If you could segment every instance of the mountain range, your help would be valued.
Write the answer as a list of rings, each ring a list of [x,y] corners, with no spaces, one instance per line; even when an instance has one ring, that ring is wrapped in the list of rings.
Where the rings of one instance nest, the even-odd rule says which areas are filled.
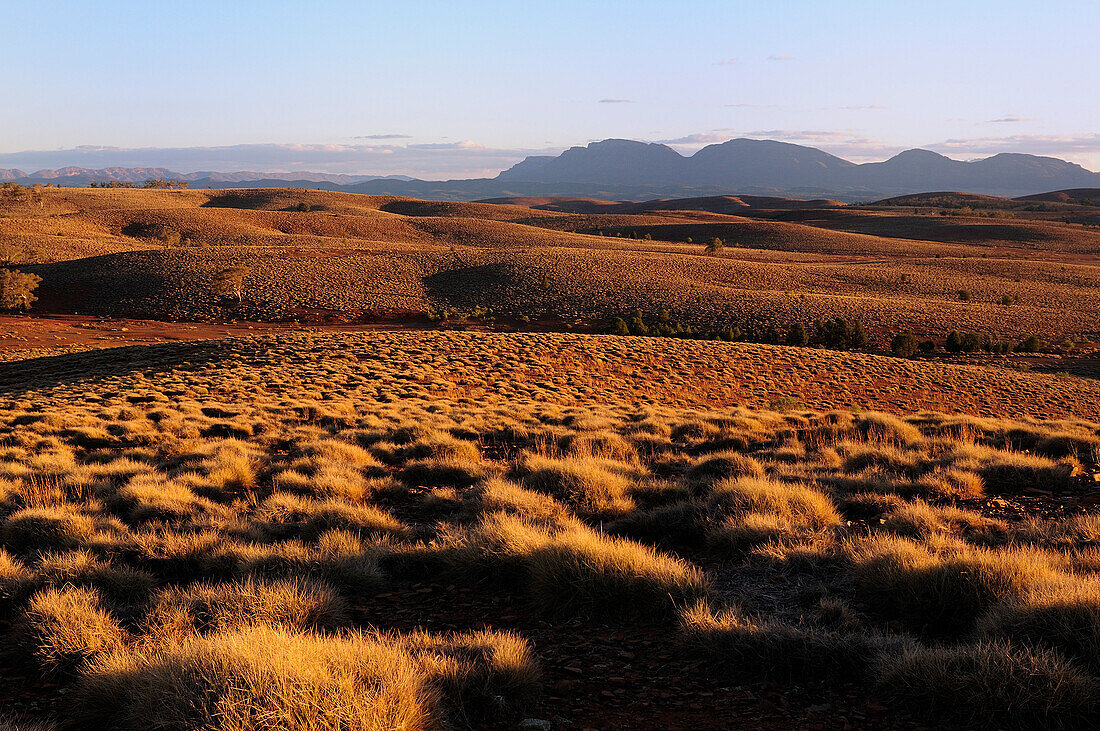
[[[1100,187],[1100,174],[1061,159],[1008,152],[973,161],[958,161],[928,150],[910,149],[882,162],[857,164],[811,147],[775,141],[742,138],[707,146],[687,157],[663,144],[611,139],[571,148],[556,156],[530,156],[493,178],[428,181],[399,176],[362,176],[321,173],[212,172],[180,173],[158,168],[117,168],[102,170],[71,168],[24,173],[18,170],[0,170],[0,181],[75,185],[114,180],[139,183],[149,178],[171,178],[189,181],[193,187],[304,187],[374,194],[403,195],[432,199],[468,200],[512,196],[578,196],[623,200],[714,195],[736,193],[865,200],[930,191],[956,191],[1014,197],[1062,189]]]

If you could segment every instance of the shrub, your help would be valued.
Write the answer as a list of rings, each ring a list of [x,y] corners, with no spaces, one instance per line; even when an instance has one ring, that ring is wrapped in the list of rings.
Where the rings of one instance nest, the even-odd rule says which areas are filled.
[[[1039,338],[1034,335],[1029,335],[1014,347],[1018,352],[1029,353],[1035,353],[1039,351],[1042,344]]]
[[[800,323],[795,323],[790,328],[786,337],[786,344],[793,346],[806,346],[809,342],[809,337],[805,327]]]
[[[0,310],[28,309],[37,299],[35,291],[42,278],[32,273],[25,273],[18,270],[0,269]]]
[[[918,344],[917,340],[913,334],[909,332],[904,332],[895,335],[890,344],[891,350],[897,356],[905,358],[910,358],[918,352]]]
[[[840,317],[815,321],[813,342],[829,347],[842,348],[859,348],[864,346],[867,341],[866,335],[860,323],[856,322],[851,323]]]
[[[968,302],[972,300],[972,293],[968,290],[960,290],[957,294],[958,300],[964,302]]]
[[[936,346],[932,340],[925,340],[920,342],[919,347],[920,351],[925,354],[930,353],[934,351]]]
[[[616,317],[609,328],[609,333],[613,335],[625,336],[630,334],[630,328],[624,319],[620,317]]]
[[[951,353],[957,353],[962,351],[962,335],[956,330],[952,330],[947,336],[945,346],[946,350]]]

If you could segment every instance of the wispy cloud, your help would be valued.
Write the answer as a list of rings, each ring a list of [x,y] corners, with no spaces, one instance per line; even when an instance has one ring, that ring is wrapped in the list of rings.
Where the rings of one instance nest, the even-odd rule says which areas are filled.
[[[684,146],[699,146],[724,142],[730,139],[729,135],[718,132],[711,132],[707,133],[696,133],[676,138],[653,140],[653,142],[661,144]]]
[[[730,108],[777,108],[778,105],[771,104],[767,105],[744,103],[736,103],[732,104],[726,104],[722,106]]]
[[[362,135],[353,137],[353,139],[382,140],[411,139],[411,136],[406,134],[373,134],[369,135]]]
[[[931,150],[976,155],[995,154],[1005,152],[1017,152],[1092,161],[1100,159],[1100,132],[1077,135],[1017,135],[997,137],[953,138],[928,146]]]
[[[634,101],[629,99],[615,98],[605,98],[598,101],[598,103],[603,104],[627,104],[634,103]]]
[[[887,108],[879,104],[871,104],[869,105],[864,105],[842,106],[838,109],[845,110],[857,110],[861,111],[866,110],[883,110]]]
[[[984,123],[1018,123],[1031,121],[1031,118],[1025,117],[1015,114],[1009,114],[999,118],[988,120]]]
[[[738,63],[738,58],[731,58],[726,60],[716,61],[715,65],[723,66],[734,65]]]
[[[786,55],[769,55],[766,60],[773,61],[789,61],[794,59],[790,56]]]
[[[428,150],[485,150],[484,146],[472,140],[465,140],[463,141],[440,143],[424,143],[407,145],[407,149]]]

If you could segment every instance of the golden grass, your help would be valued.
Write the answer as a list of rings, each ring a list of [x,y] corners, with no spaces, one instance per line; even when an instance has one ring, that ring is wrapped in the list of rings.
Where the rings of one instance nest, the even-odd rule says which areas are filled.
[[[124,633],[117,620],[102,608],[99,595],[94,590],[69,586],[58,589],[47,589],[32,596],[20,623],[26,636],[24,640],[46,673],[57,674],[74,670],[98,657],[120,649],[124,641]]]
[[[23,362],[14,393],[0,397],[0,610],[13,621],[13,657],[49,670],[83,705],[62,704],[65,724],[130,728],[162,712],[184,728],[346,728],[508,725],[539,686],[536,664],[553,643],[652,633],[652,649],[675,663],[700,663],[718,695],[734,684],[821,684],[824,693],[852,681],[871,698],[893,696],[936,724],[1001,702],[987,677],[1002,671],[1021,697],[1023,719],[1045,703],[1055,724],[1093,708],[1072,700],[1095,679],[1099,521],[1085,496],[1100,468],[1088,446],[1100,427],[1092,422],[790,408],[779,412],[669,397],[721,385],[723,360],[746,353],[735,346],[576,337],[398,333],[367,336],[293,335]],[[835,354],[753,346],[752,362],[782,363],[827,380],[845,360]],[[942,684],[947,697],[962,698],[952,672],[973,680],[977,693],[958,710],[920,701]],[[610,655],[607,670],[632,679],[623,688],[660,705],[645,677],[628,675]],[[897,688],[879,687],[880,664],[899,657]],[[447,636],[403,630],[444,625],[464,630]],[[921,366],[902,367],[915,382],[930,373]],[[742,397],[745,404],[770,392],[762,384]],[[491,631],[504,624],[522,628],[522,635]]]

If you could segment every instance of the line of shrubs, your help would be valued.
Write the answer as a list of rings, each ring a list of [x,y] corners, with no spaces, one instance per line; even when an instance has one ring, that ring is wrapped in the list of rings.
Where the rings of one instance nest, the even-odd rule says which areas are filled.
[[[1037,335],[1030,335],[1016,343],[976,333],[953,330],[946,336],[944,348],[948,353],[970,353],[980,351],[1001,355],[1014,352],[1025,353],[1037,353],[1044,345]],[[892,338],[890,346],[892,352],[901,357],[912,357],[919,352],[927,354],[935,351],[937,344],[929,339],[921,341],[910,332],[902,332]]]
[[[647,323],[643,314],[639,310],[628,319],[621,317],[614,318],[606,332],[613,335],[628,336],[652,336],[753,342],[802,346],[819,346],[838,349],[860,349],[867,345],[868,340],[865,330],[858,321],[848,321],[840,317],[816,320],[809,329],[801,322],[792,324],[784,334],[778,327],[770,323],[760,326],[745,325],[745,329],[735,326],[714,330],[700,329],[673,319],[667,309],[658,314],[655,322]]]

